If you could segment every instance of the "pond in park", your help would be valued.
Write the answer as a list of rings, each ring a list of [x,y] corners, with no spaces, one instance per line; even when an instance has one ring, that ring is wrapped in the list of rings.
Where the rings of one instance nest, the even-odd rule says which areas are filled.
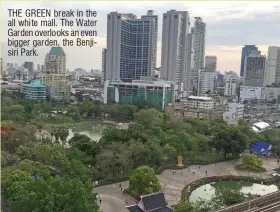
[[[265,185],[256,183],[241,181],[233,181],[227,180],[229,181],[223,181],[215,182],[203,185],[194,190],[191,194],[189,198],[189,201],[194,203],[200,200],[200,199],[203,200],[208,201],[212,199],[218,191],[227,188],[237,190],[245,194],[258,195],[265,195],[273,192],[278,191],[278,187],[275,185]]]
[[[87,136],[91,139],[95,141],[99,141],[102,136],[102,132],[105,131],[103,130],[113,125],[103,124],[82,124],[69,128],[69,134],[67,138],[68,141],[73,137],[75,133],[77,133],[82,134]]]

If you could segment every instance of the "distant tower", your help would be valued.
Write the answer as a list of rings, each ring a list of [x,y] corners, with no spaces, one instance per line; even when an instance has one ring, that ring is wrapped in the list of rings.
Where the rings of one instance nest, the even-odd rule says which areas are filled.
[[[188,11],[181,11],[171,10],[163,14],[163,19],[162,42],[161,65],[161,77],[162,79],[175,82],[179,92],[182,92],[186,86],[187,72],[187,68],[186,64],[187,60],[187,36],[189,32],[189,15]]]

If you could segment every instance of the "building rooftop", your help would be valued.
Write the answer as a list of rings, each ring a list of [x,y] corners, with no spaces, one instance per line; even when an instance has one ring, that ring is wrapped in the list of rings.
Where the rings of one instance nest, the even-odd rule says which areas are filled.
[[[44,87],[46,86],[42,85],[40,80],[32,80],[34,81],[30,81],[32,82],[28,84],[23,84],[23,86],[28,87]]]
[[[210,101],[213,99],[211,97],[197,96],[190,96],[189,95],[188,100],[199,100]]]
[[[58,56],[65,55],[65,53],[62,47],[52,47],[49,53],[50,54],[52,54]]]
[[[131,212],[142,212],[147,211],[147,212],[151,211],[156,212],[173,212],[173,209],[167,206],[167,202],[166,201],[163,193],[161,192],[157,193],[156,193],[145,195],[140,196],[140,200],[138,204],[137,205],[127,206],[127,209]]]
[[[258,123],[254,123],[253,126],[254,127],[260,130],[263,130],[271,126],[267,123],[265,122],[256,122]]]

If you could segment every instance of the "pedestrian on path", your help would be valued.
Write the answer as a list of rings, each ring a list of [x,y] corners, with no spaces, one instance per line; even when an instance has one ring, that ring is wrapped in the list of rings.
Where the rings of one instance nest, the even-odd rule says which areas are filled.
[[[99,201],[100,202],[100,206],[102,201],[101,199],[101,197]]]
[[[183,176],[183,171],[181,171],[181,175]]]

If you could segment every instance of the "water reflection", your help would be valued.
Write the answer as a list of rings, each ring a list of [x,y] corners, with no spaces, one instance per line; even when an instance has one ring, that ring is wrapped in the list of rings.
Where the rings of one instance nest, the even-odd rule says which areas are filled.
[[[237,190],[245,194],[258,195],[266,195],[270,193],[272,193],[278,190],[278,187],[275,185],[264,185],[255,183],[238,181],[222,181],[220,182],[215,182],[208,184],[203,185],[194,190],[191,194],[189,198],[190,203],[191,202],[196,202],[200,200],[200,199],[208,201],[212,199],[215,195],[217,190],[222,190],[220,189],[227,188]]]

